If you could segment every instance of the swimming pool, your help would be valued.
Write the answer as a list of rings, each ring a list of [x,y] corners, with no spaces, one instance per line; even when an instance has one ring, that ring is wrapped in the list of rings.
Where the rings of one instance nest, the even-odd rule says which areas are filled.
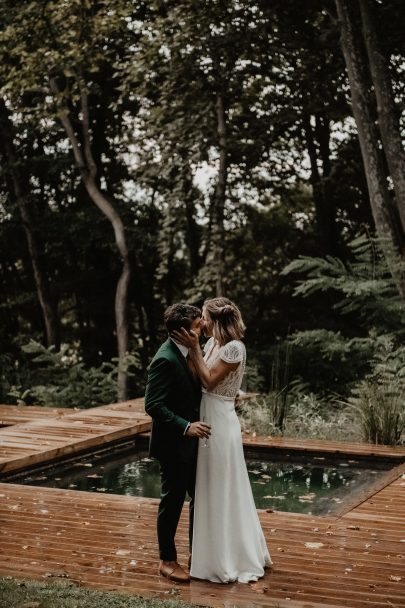
[[[349,495],[373,482],[381,473],[381,469],[362,466],[355,462],[325,462],[314,459],[305,458],[299,461],[272,460],[248,453],[246,461],[253,494],[257,508],[313,514],[324,514],[333,513]],[[79,490],[83,491],[159,498],[160,492],[159,463],[153,459],[149,458],[146,451],[139,448],[136,452],[117,456],[113,453],[101,456],[89,455],[67,465],[49,468],[43,471],[27,474],[17,482],[31,485]]]

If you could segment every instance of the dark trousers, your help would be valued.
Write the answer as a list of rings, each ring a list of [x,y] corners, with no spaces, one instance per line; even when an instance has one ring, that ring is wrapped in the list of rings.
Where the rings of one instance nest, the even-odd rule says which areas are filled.
[[[192,545],[194,502],[196,471],[196,457],[187,462],[172,461],[168,462],[159,458],[160,465],[161,483],[161,500],[159,505],[157,523],[157,530],[160,559],[166,561],[177,561],[177,553],[175,543],[175,536],[184,501],[187,492],[191,499],[189,509],[189,545],[190,551]]]

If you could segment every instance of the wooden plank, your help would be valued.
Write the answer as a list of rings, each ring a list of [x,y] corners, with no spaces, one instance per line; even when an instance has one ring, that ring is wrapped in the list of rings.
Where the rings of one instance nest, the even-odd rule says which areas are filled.
[[[324,456],[347,456],[370,458],[381,458],[386,457],[401,462],[405,461],[405,446],[383,446],[371,444],[343,442],[332,442],[324,440],[317,440],[296,438],[252,436],[245,433],[243,437],[244,446],[256,449],[269,450],[273,449],[286,451],[308,453],[312,454],[317,453]]]
[[[76,409],[63,412],[63,417],[58,416],[45,418],[41,416],[37,419],[26,423],[0,429],[0,473],[4,474],[35,466],[95,448],[99,448],[105,445],[150,429],[150,419],[143,411],[143,400],[138,399],[119,404],[115,404],[84,410]]]
[[[28,406],[6,405],[0,405],[0,426],[6,426],[29,422],[42,418],[48,419],[52,417],[56,418],[64,416],[66,414],[72,414],[72,408],[51,408],[40,406]]]
[[[219,604],[245,606],[253,605],[328,608],[343,606],[350,608],[379,608],[383,606],[405,607],[403,521],[405,510],[403,467],[388,473],[369,490],[360,494],[336,516],[319,517],[300,514],[258,511],[275,564],[258,585],[217,585],[193,580],[190,586],[175,588],[176,595],[185,600],[215,606]],[[70,579],[86,586],[107,589],[118,589],[151,597],[167,597],[173,591],[173,584],[157,576],[157,549],[155,535],[157,500],[24,486],[0,485],[0,574],[35,577],[60,576],[64,571]],[[86,410],[71,410],[62,417],[39,416],[35,421],[0,429],[0,470],[17,470],[77,453],[82,450],[102,447],[150,429],[150,419],[143,413],[143,399]],[[292,439],[245,437],[246,447],[310,454],[339,455],[347,459],[356,455],[404,461],[405,449]],[[179,555],[184,564],[187,558],[187,507],[182,516],[178,532]]]
[[[392,485],[392,482],[397,481],[405,472],[405,464],[400,464],[382,475],[371,484],[359,492],[355,492],[348,498],[344,502],[334,513],[337,516],[342,516],[347,513],[348,513],[371,498],[375,499],[376,495],[384,489]],[[386,499],[384,497],[385,507],[387,510],[390,506],[386,503]]]
[[[376,528],[350,529],[351,518],[324,518],[299,514],[258,512],[275,565],[257,586],[240,584],[218,585],[195,580],[188,586],[177,586],[156,575],[158,561],[155,533],[155,520],[158,501],[124,496],[91,494],[75,491],[0,484],[0,574],[21,577],[67,577],[81,585],[102,589],[117,589],[150,597],[169,597],[173,594],[184,600],[211,606],[225,605],[246,606],[259,605],[273,607],[278,604],[298,608],[330,608],[335,607],[360,608],[405,607],[405,594],[400,536],[392,535],[391,540],[385,541],[379,536],[386,526],[382,519]],[[181,518],[178,535],[180,561],[185,563],[187,556],[187,508]],[[363,548],[367,539],[374,543],[372,547]],[[397,483],[396,492],[404,492],[403,486]],[[322,543],[315,547],[305,543]]]
[[[50,421],[46,428],[37,422],[24,425],[24,432],[30,440],[27,444],[25,455],[15,453],[15,448],[21,448],[21,443],[16,443],[10,434],[1,432],[5,429],[0,429],[0,450],[1,457],[0,470],[2,474],[21,470],[88,450],[106,445],[118,440],[127,438],[150,428],[150,423],[146,416],[142,422],[137,415],[133,420],[129,419],[119,424],[84,426],[79,430],[73,425],[78,421],[72,420],[73,416],[66,417],[63,422]],[[18,428],[21,434],[21,424]],[[61,434],[55,434],[59,429]],[[52,445],[53,440],[57,441]],[[6,457],[9,451],[9,458]]]

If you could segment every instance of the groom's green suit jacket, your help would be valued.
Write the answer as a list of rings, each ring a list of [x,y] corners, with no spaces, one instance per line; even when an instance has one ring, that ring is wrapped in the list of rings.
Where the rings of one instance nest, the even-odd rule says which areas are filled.
[[[151,456],[166,460],[188,460],[196,456],[197,439],[186,437],[184,433],[188,423],[199,420],[199,412],[201,396],[201,388],[198,379],[194,378],[187,365],[186,359],[172,340],[169,339],[161,345],[148,368],[148,377],[145,396],[145,410],[153,418],[149,452]]]

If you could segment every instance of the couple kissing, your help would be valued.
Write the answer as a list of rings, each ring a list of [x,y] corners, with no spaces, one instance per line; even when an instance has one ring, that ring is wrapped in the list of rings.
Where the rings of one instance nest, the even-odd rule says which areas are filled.
[[[240,424],[235,411],[235,401],[241,385],[246,363],[246,350],[242,341],[245,329],[240,309],[227,298],[219,297],[206,300],[202,309],[186,304],[174,304],[165,311],[164,318],[169,337],[160,347],[149,366],[144,409],[153,419],[149,454],[159,460],[161,479],[161,497],[157,519],[157,532],[160,558],[159,573],[173,581],[187,583],[191,577],[219,583],[257,581],[264,573],[264,568],[272,565],[254,502],[244,457]],[[186,493],[190,496],[189,519],[189,549],[188,572],[178,563],[175,536]],[[200,346],[201,334],[208,339],[202,351]]]

